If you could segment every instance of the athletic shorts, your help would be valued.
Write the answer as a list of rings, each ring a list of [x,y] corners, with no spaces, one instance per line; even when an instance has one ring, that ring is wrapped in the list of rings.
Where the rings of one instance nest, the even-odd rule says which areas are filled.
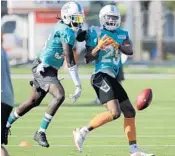
[[[123,65],[119,68],[119,72],[116,78],[117,78],[118,82],[123,82],[121,81],[126,80],[124,78]]]
[[[33,64],[32,72],[34,77],[34,78],[31,82],[30,80],[30,84],[33,88],[34,87],[38,89],[39,88],[47,92],[49,88],[50,84],[58,84],[59,82],[58,77],[57,79],[58,74],[57,76],[57,70],[54,68],[50,66],[48,67],[44,67],[44,72],[40,71],[42,72],[36,72],[36,70],[38,66],[41,62],[39,59],[36,59]]]
[[[10,106],[6,104],[1,102],[1,144],[4,144],[6,138],[5,137],[5,133],[7,121],[10,114],[13,108]]]
[[[119,82],[118,83],[117,78],[114,78],[105,73],[100,72],[95,74],[91,76],[91,83],[94,89],[95,90],[98,97],[98,98],[102,104],[106,103],[111,100],[117,99],[119,102],[120,103],[128,99],[128,96],[126,92]]]

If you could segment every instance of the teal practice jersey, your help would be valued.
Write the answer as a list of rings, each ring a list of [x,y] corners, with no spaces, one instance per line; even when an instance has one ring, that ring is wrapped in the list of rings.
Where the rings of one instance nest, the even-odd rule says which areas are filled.
[[[38,54],[39,59],[42,61],[43,66],[51,66],[57,69],[58,69],[63,65],[64,59],[64,55],[63,51],[62,42],[64,42],[71,45],[74,45],[75,41],[75,34],[73,30],[68,26],[61,22],[57,22],[59,23],[56,23],[46,42],[44,46]]]
[[[119,69],[121,65],[121,54],[119,50],[116,51],[113,46],[108,46],[103,50],[102,50],[98,53],[97,58],[95,61],[95,73],[100,72],[104,72],[114,77],[116,77],[118,73]],[[105,29],[101,29],[98,35],[100,40],[104,35],[105,35],[113,38],[117,43],[122,44],[125,39],[128,38],[129,38],[128,33],[128,32],[120,28],[117,28],[116,30],[112,32]]]

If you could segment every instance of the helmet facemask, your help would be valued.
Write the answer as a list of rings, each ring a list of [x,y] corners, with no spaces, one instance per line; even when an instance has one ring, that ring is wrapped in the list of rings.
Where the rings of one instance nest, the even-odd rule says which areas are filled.
[[[81,29],[84,21],[84,17],[81,13],[80,15],[73,15],[69,18],[71,18],[71,20],[70,24],[72,28],[74,31],[79,31],[77,30]]]
[[[116,30],[119,26],[120,28],[121,19],[120,21],[120,16],[114,15],[104,15],[101,20],[101,22],[102,26],[106,28],[106,29],[111,31]]]

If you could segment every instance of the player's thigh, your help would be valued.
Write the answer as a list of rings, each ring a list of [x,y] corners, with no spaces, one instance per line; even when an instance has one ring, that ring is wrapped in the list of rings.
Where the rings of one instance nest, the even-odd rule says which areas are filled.
[[[46,92],[48,92],[51,85],[60,86],[61,86],[59,81],[57,77],[58,76],[57,74],[57,70],[55,68],[51,67],[46,67],[44,68],[44,72],[40,71],[41,72],[37,72],[38,65],[41,63],[36,61],[36,63],[35,63],[33,68],[32,69],[33,75],[34,77],[33,84],[35,88],[40,88],[44,90]]]
[[[115,91],[115,93],[120,105],[120,108],[125,117],[129,118],[131,117],[135,117],[135,111],[125,90],[119,82],[116,82],[116,85],[114,89]]]
[[[59,81],[59,79],[57,83],[50,84],[49,87],[49,92],[53,97],[60,98],[62,97],[63,99],[65,97],[65,93],[64,89],[62,85]]]
[[[1,144],[5,143],[4,142],[5,136],[5,130],[7,121],[10,114],[12,110],[12,107],[6,104],[1,102]]]
[[[118,100],[120,104],[121,103],[124,101],[129,99],[127,93],[121,84],[121,83],[118,82],[117,79],[113,79],[112,85],[115,95],[115,96]]]
[[[104,104],[108,102],[109,101],[116,99],[115,97],[114,90],[113,91],[111,80],[113,78],[104,73],[99,72],[99,73],[92,75],[91,79],[91,83],[98,97],[98,98],[102,104]]]

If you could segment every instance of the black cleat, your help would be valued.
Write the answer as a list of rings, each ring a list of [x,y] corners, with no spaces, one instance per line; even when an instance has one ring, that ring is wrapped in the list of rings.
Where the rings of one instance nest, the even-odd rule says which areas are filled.
[[[5,134],[4,143],[6,146],[8,143],[8,135],[11,135],[10,126],[8,129],[6,126],[5,130]]]
[[[34,140],[38,142],[39,145],[43,147],[47,147],[48,148],[50,146],[47,140],[46,135],[44,132],[39,132],[37,131],[34,136]]]

